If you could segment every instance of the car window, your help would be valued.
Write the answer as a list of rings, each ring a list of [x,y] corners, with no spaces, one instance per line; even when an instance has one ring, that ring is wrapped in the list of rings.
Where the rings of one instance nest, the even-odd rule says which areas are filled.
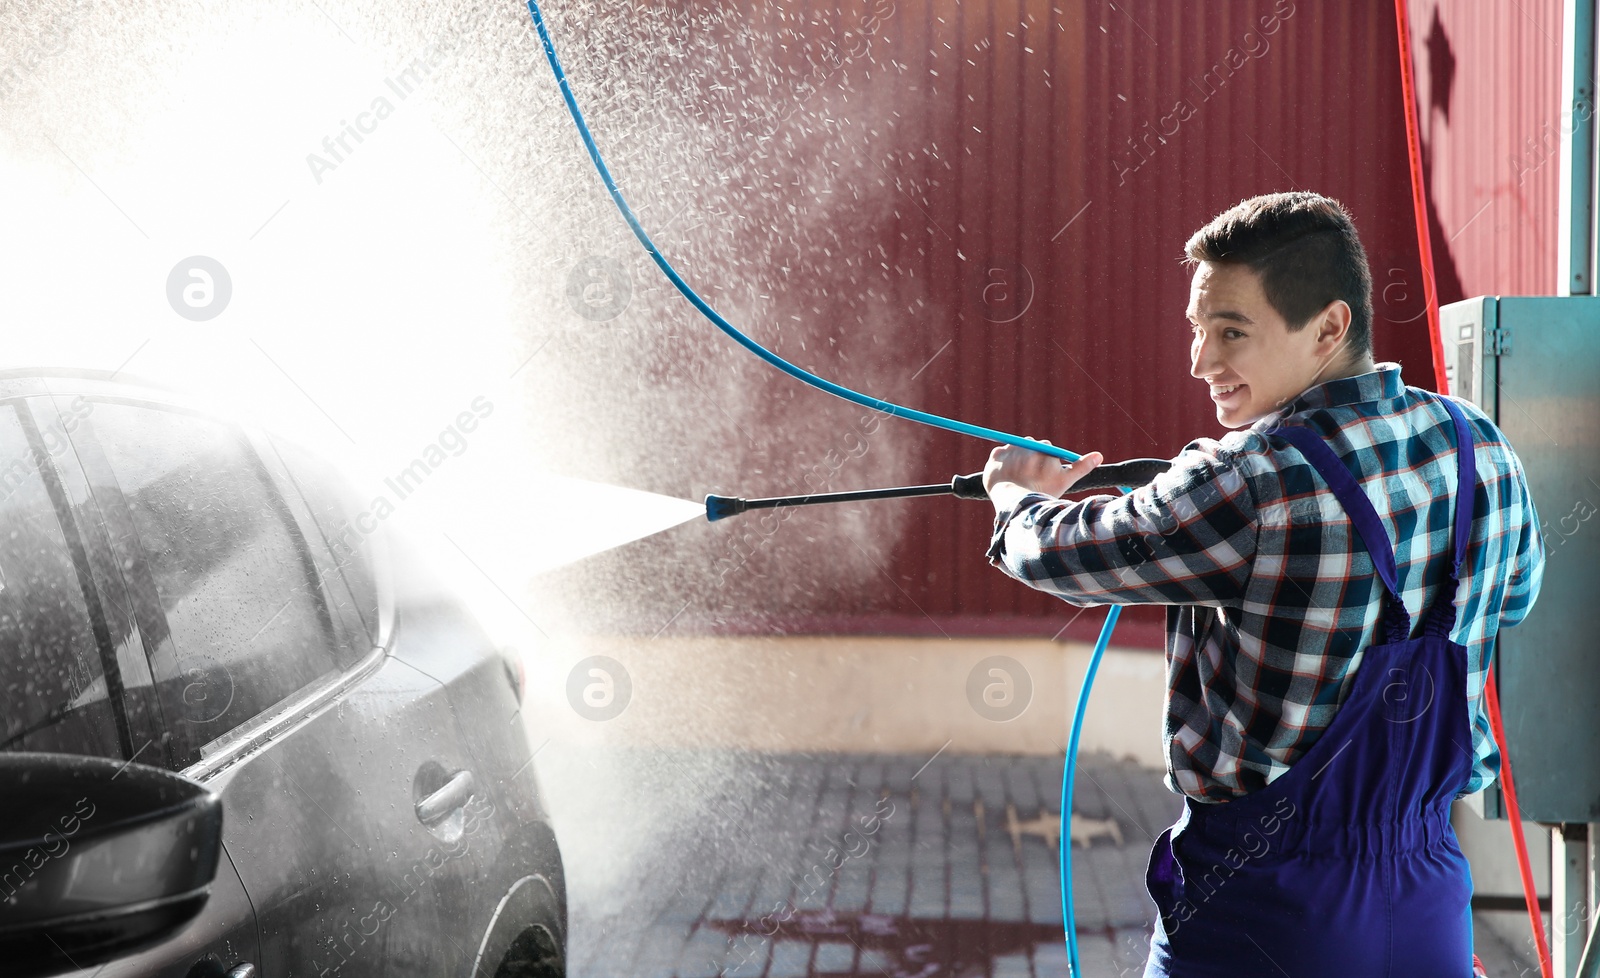
[[[359,617],[372,643],[377,643],[379,605],[374,573],[374,540],[381,527],[380,516],[357,495],[347,480],[330,464],[295,445],[273,438],[272,443],[313,515],[321,535],[354,599]]]
[[[165,626],[150,627],[151,660],[167,725],[177,743],[174,755],[184,764],[199,759],[198,748],[336,669],[334,627],[306,540],[239,429],[208,418],[177,411],[112,402],[96,403],[89,425],[120,490]]]
[[[0,697],[0,749],[11,751],[43,751],[116,757],[125,756],[103,666],[103,646],[96,636],[90,601],[61,523],[62,517],[40,470],[54,443],[65,447],[65,441],[45,442],[43,455],[30,447],[14,405],[0,405]]]

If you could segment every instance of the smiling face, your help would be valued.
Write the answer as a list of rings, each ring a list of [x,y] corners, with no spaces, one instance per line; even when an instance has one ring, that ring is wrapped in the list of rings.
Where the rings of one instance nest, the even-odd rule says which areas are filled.
[[[1314,384],[1371,370],[1370,360],[1350,365],[1344,349],[1351,315],[1347,304],[1335,300],[1295,331],[1266,298],[1258,275],[1244,264],[1200,261],[1195,272],[1187,315],[1192,327],[1191,375],[1207,383],[1221,424],[1230,428],[1244,427],[1286,405]]]

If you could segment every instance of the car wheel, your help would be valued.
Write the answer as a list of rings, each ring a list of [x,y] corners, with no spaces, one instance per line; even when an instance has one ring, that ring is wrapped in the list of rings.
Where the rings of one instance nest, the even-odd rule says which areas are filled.
[[[560,947],[548,928],[535,924],[523,931],[513,942],[495,972],[494,978],[565,978],[566,970]]]

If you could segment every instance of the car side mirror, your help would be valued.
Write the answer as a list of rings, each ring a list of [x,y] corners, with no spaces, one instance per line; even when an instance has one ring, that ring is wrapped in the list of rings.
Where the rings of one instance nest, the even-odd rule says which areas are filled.
[[[0,958],[8,975],[30,978],[90,967],[171,936],[200,913],[208,897],[221,851],[222,799],[198,783],[158,768],[92,757],[41,753],[0,753],[0,919]]]

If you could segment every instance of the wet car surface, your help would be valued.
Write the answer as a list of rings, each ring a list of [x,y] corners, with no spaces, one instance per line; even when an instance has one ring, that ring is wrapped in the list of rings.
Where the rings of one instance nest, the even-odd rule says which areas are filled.
[[[98,791],[128,793],[117,774],[151,768],[180,775],[221,800],[220,854],[197,914],[122,944],[69,944],[31,973],[93,972],[104,975],[552,975],[565,973],[566,893],[560,854],[534,778],[532,745],[521,721],[522,672],[400,542],[389,540],[326,462],[273,436],[236,426],[159,391],[93,374],[0,373],[0,695],[4,695],[3,749],[14,754],[87,756],[119,762]],[[67,903],[47,870],[74,850],[58,826],[53,848],[0,849],[0,946]],[[135,867],[84,863],[77,890],[100,889],[99,922],[140,920]],[[100,827],[91,814],[62,812],[86,829],[77,852]]]

